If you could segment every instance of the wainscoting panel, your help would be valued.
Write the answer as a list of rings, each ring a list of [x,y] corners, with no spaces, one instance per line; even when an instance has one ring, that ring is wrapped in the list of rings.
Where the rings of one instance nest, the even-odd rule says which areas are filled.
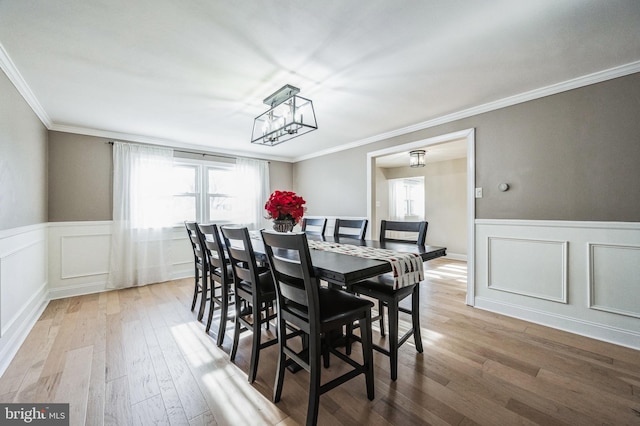
[[[28,333],[48,303],[47,292],[47,224],[39,224],[13,229],[0,231],[0,375],[4,371],[26,337]]]
[[[640,246],[601,244],[589,244],[589,250],[590,304],[591,308],[613,313],[640,318],[640,288],[639,284],[640,270]]]
[[[501,220],[478,219],[475,223],[476,256],[474,305],[480,308],[633,348],[640,349],[640,223]]]
[[[110,234],[96,234],[92,235],[73,235],[63,236],[60,238],[61,246],[61,279],[65,279],[108,274],[111,238]]]
[[[112,221],[94,221],[92,222],[62,222],[49,224],[49,298],[54,299],[104,291],[108,290],[106,286],[108,277],[112,230]],[[171,251],[172,260],[171,279],[176,279],[193,275],[193,256],[183,227],[175,227],[172,234]]]
[[[487,283],[489,288],[563,303],[567,303],[567,242],[532,239],[524,239],[493,237],[488,237],[488,274]]]

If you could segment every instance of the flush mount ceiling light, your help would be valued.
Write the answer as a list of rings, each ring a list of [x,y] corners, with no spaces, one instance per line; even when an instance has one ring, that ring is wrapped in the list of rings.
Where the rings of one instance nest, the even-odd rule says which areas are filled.
[[[420,167],[424,167],[425,165],[425,155],[426,151],[424,150],[414,150],[409,153],[410,155],[410,167],[414,167],[415,168]]]
[[[271,108],[267,111],[254,119],[254,123],[251,142],[263,145],[274,146],[317,129],[317,124],[312,102],[311,100],[298,96],[299,89],[290,85],[286,85],[265,99],[264,103]]]

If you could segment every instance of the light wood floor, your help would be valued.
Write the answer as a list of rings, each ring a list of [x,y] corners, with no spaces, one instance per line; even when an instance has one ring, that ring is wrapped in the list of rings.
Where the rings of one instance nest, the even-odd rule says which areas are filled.
[[[277,348],[273,346],[263,351],[256,381],[252,386],[246,381],[250,338],[242,339],[235,365],[229,362],[231,332],[219,349],[190,310],[192,280],[181,280],[130,289],[51,301],[0,381],[0,402],[70,402],[71,425],[148,425],[261,424],[289,425],[305,423],[308,376],[305,372],[287,374],[281,403],[271,403]],[[640,425],[640,352],[475,309],[464,305],[466,263],[440,259],[427,263],[428,280],[422,284],[422,333],[425,350],[421,355],[407,342],[401,349],[398,381],[390,382],[388,358],[375,352],[375,400],[368,401],[362,375],[322,396],[319,424],[474,425],[566,424],[579,425]],[[330,369],[322,371],[326,378],[342,370],[341,362],[334,360]]]

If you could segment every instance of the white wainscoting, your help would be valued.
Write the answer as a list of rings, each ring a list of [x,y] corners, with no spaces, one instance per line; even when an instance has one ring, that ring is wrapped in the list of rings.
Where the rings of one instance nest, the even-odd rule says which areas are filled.
[[[591,308],[622,315],[640,318],[640,287],[639,283],[640,271],[640,245],[597,244],[591,242],[588,246],[589,262],[589,272],[590,294],[589,299]],[[636,278],[629,280],[630,276]]]
[[[476,261],[475,306],[514,317],[633,348],[640,349],[640,223],[495,220],[476,220]]]
[[[48,303],[47,288],[47,223],[0,231],[0,374],[2,374]]]
[[[108,277],[112,225],[112,221],[88,221],[86,222],[61,222],[49,224],[49,298],[54,299],[105,291]],[[176,227],[173,234],[171,250],[172,263],[171,278],[175,279],[193,276],[193,255],[183,227]]]
[[[532,239],[488,237],[488,252],[487,283],[489,288],[563,303],[567,303],[567,241],[555,241]],[[540,264],[545,264],[544,268],[540,268]]]

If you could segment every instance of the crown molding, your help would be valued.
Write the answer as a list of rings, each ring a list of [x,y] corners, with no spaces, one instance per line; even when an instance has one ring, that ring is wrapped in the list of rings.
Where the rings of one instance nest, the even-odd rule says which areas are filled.
[[[125,133],[73,126],[56,124],[52,124],[48,130],[82,135],[99,137],[121,141],[135,142],[152,145],[174,148],[179,149],[179,148],[196,151],[211,155],[222,154],[239,157],[292,163],[292,158],[272,155],[256,154],[257,153],[235,150],[230,150],[216,147],[212,151],[212,147],[185,143],[179,141],[152,137],[129,133]]]
[[[559,83],[551,85],[466,109],[412,125],[387,132],[363,139],[306,155],[295,157],[292,161],[297,162],[339,152],[417,131],[422,130],[506,107],[594,84],[635,73],[640,71],[640,60],[624,65],[597,72]]]
[[[0,44],[0,68],[2,69],[21,95],[36,114],[45,127],[50,128],[52,124],[52,122],[48,115],[18,70],[1,43]]]

